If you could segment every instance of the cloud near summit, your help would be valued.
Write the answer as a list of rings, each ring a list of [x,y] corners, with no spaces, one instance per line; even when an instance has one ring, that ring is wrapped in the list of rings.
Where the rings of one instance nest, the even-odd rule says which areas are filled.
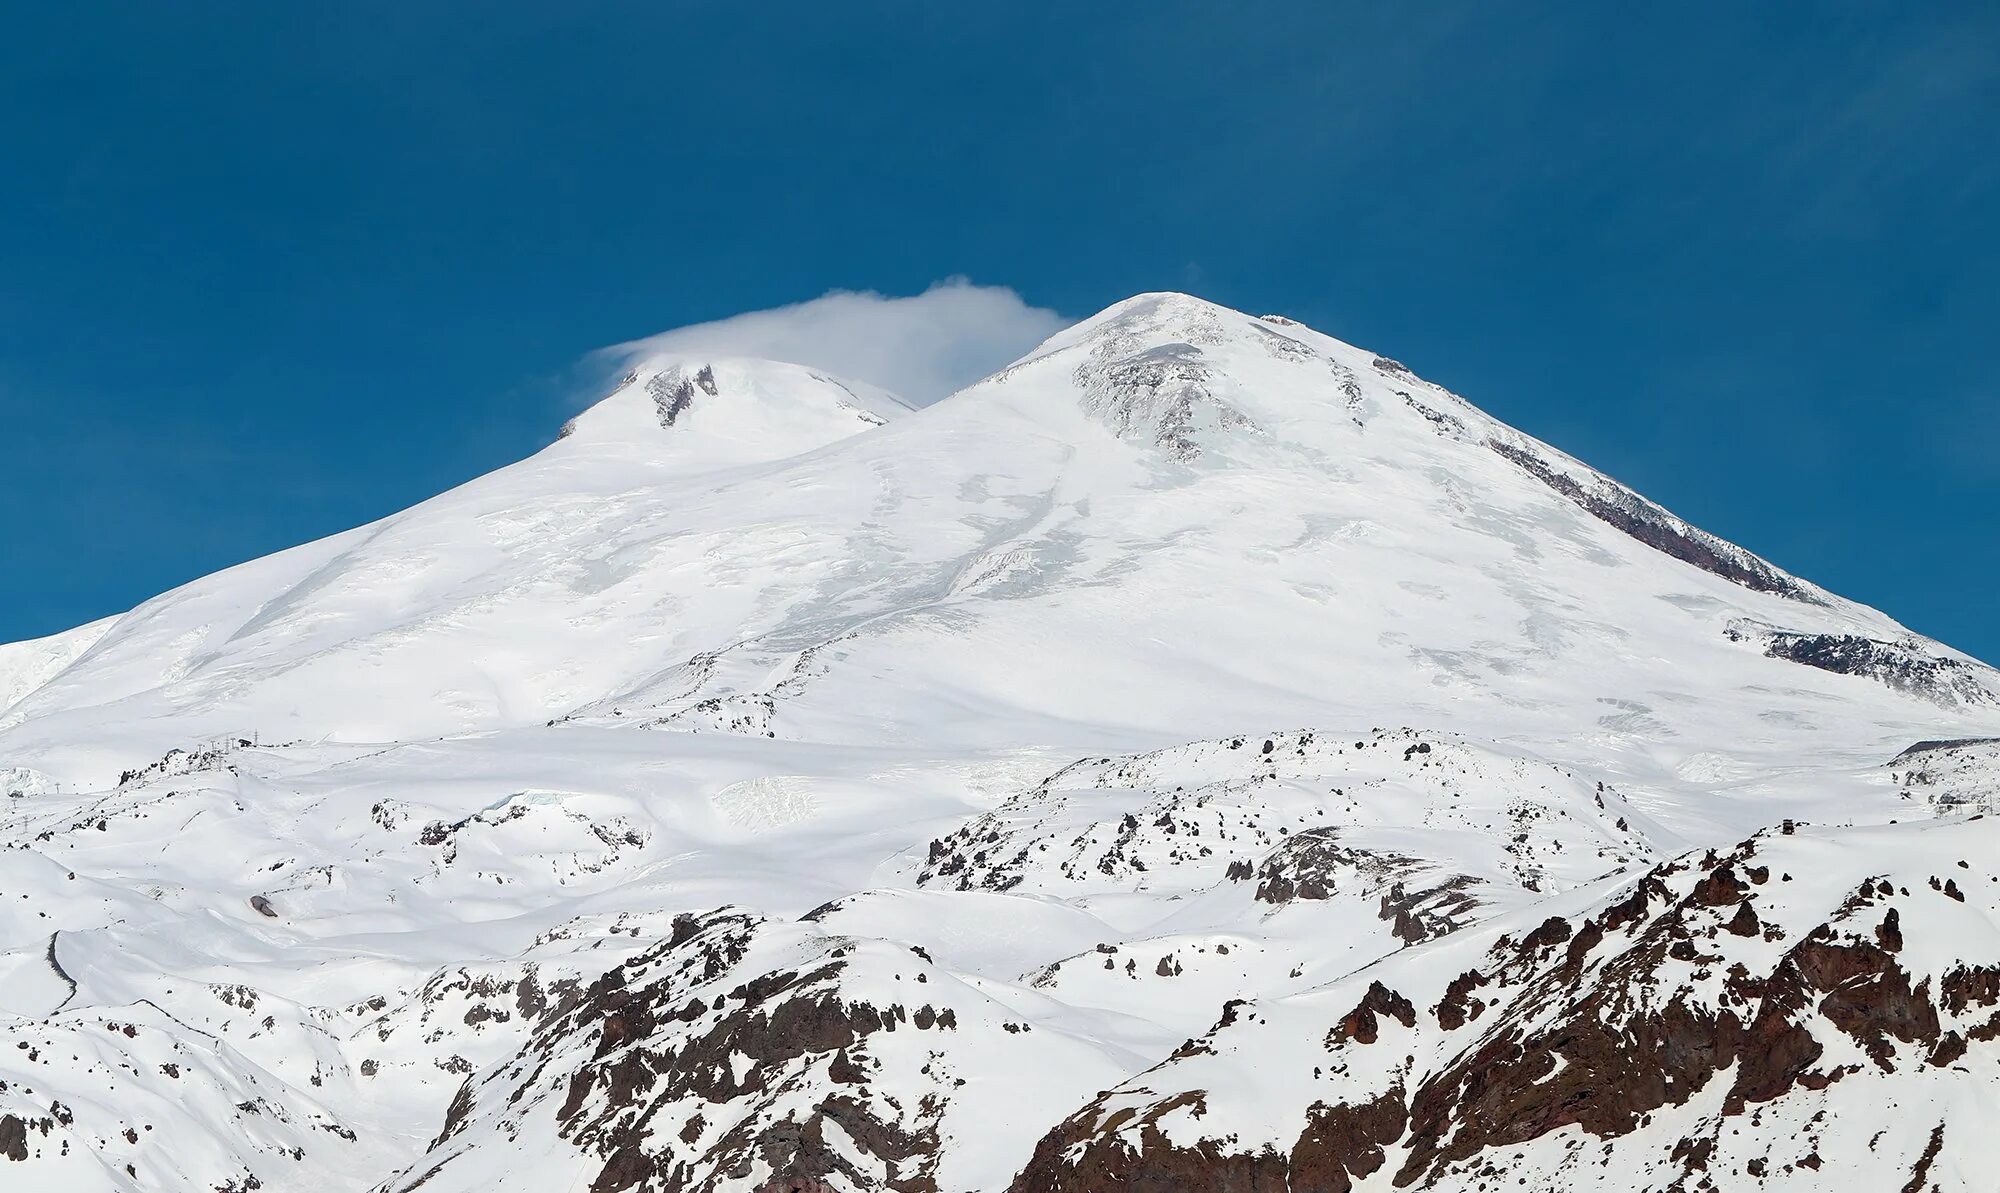
[[[602,354],[632,366],[665,356],[720,355],[763,357],[813,367],[846,378],[875,384],[919,405],[927,405],[1007,365],[1070,322],[1051,310],[1030,306],[1010,287],[979,285],[957,278],[937,283],[919,295],[896,297],[873,292],[835,290],[812,300],[682,327],[604,349]]]

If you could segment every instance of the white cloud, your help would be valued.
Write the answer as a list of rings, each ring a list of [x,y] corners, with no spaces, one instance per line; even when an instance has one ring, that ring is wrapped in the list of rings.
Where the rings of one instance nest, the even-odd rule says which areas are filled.
[[[605,349],[604,353],[630,366],[665,357],[720,355],[761,357],[805,365],[884,388],[917,405],[929,404],[1015,360],[1070,322],[1048,309],[1029,306],[1009,287],[975,285],[961,277],[939,283],[916,296],[892,297],[873,292],[833,291],[817,299],[683,327]]]

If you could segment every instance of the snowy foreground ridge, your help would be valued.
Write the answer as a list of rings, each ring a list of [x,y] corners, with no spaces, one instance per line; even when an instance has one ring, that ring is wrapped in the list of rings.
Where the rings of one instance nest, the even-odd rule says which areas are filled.
[[[652,361],[537,455],[377,523],[213,575],[104,621],[0,653],[0,1189],[56,1191],[898,1191],[1991,1190],[2000,1162],[2000,819],[2000,674],[1698,529],[1393,362],[1296,325],[1166,293],[1128,299],[931,408],[794,365],[731,358]]]

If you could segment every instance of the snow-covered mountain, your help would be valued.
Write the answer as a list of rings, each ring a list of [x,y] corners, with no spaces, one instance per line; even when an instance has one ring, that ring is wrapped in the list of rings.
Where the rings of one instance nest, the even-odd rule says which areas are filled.
[[[0,1172],[46,1190],[865,1190],[1786,1188],[1976,1188],[2000,1049],[2000,898],[1980,817],[2000,787],[2000,674],[1707,533],[1390,361],[1294,324],[1164,293],[1126,300],[930,408],[792,364],[715,358],[649,362],[536,455],[380,522],[219,573],[66,635],[0,647],[0,1023]]]

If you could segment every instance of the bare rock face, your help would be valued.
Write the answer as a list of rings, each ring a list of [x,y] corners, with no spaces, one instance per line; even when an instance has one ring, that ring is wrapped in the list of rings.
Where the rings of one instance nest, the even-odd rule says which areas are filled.
[[[1170,294],[1141,299],[1127,313],[1096,331],[1085,359],[1073,372],[1082,408],[1119,437],[1148,445],[1177,463],[1193,463],[1208,449],[1234,435],[1262,433],[1253,419],[1227,398],[1227,377],[1206,360],[1202,347],[1222,340],[1220,324],[1204,306]]]
[[[671,428],[682,413],[693,404],[697,392],[714,397],[718,392],[712,368],[704,365],[691,375],[681,368],[670,369],[652,377],[647,382],[647,391],[654,401],[658,419],[662,428]]]
[[[1992,684],[1997,677],[1991,668],[1939,653],[1920,639],[1886,641],[1850,634],[1802,633],[1742,622],[1729,627],[1729,638],[1760,646],[1766,656],[1833,673],[1864,678],[1947,707],[2000,705],[2000,689]]]
[[[972,1072],[960,1053],[1034,1051],[1040,1040],[983,997],[908,947],[828,935],[808,921],[784,922],[728,909],[677,920],[671,937],[608,971],[572,999],[547,1009],[516,1056],[468,1078],[424,1160],[390,1185],[393,1190],[477,1187],[477,1166],[455,1167],[476,1140],[496,1130],[573,1149],[584,1188],[599,1193],[633,1190],[894,1190],[900,1193],[936,1193],[943,1144],[953,1130],[1009,1130],[1005,1121],[958,1097]],[[1036,1129],[1032,1119],[1015,1129],[1024,1157]]]
[[[19,1162],[27,1160],[30,1153],[27,1145],[29,1124],[19,1116],[10,1114],[0,1117],[0,1155],[11,1161]]]
[[[1381,1169],[1400,1187],[1425,1189],[1811,1187],[1822,1167],[1836,1164],[1852,1187],[1923,1188],[1946,1139],[1973,1134],[2000,1076],[2000,876],[1990,867],[2000,828],[1980,823],[1762,834],[1726,854],[1687,855],[1542,922],[1464,930],[1433,947],[1400,953],[1324,990],[1239,1007],[1163,1066],[1099,1097],[1044,1138],[1013,1193],[1130,1188],[1343,1189]],[[1253,1087],[1279,1092],[1262,1117],[1242,1100]],[[1883,1104],[1909,1108],[1885,1129]]]
[[[1524,438],[1497,438],[1487,441],[1487,446],[1595,517],[1656,550],[1749,589],[1774,593],[1810,603],[1820,603],[1823,598],[1808,586],[1751,553],[1687,523],[1634,492],[1586,469],[1575,475],[1552,459],[1548,452]]]
[[[1392,925],[1395,937],[1411,945],[1455,930],[1476,919],[1482,905],[1475,893],[1482,883],[1468,875],[1439,873],[1436,867],[1412,857],[1343,846],[1339,828],[1327,827],[1300,832],[1266,857],[1256,871],[1256,900],[1278,906],[1301,900],[1326,900],[1343,889],[1378,900],[1378,917]]]

